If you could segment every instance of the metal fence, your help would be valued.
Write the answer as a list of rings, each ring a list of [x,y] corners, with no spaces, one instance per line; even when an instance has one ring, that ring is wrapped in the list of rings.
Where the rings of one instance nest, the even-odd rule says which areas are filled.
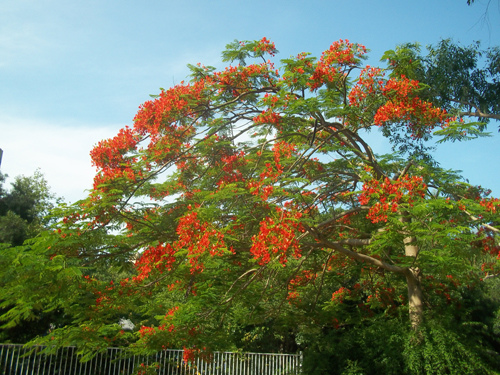
[[[124,348],[108,348],[106,352],[100,353],[87,362],[80,362],[75,347],[60,348],[55,354],[42,354],[43,347],[25,348],[21,345],[9,344],[0,344],[0,374],[8,375],[128,375],[149,368],[147,374],[172,375],[291,375],[301,374],[302,354],[231,353],[227,352],[214,352],[206,362],[199,358],[190,363],[183,361],[183,350],[164,350],[153,355],[145,356],[130,355]]]

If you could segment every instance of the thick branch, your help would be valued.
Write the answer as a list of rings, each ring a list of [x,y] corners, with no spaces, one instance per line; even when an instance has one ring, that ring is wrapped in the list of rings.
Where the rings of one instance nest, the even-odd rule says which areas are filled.
[[[370,208],[365,206],[360,206],[362,207],[357,207],[343,212],[329,219],[318,224],[316,227],[317,228],[323,227],[333,222],[335,222],[341,218],[345,216],[350,214],[359,212],[363,210],[367,210]]]
[[[388,271],[400,274],[404,274],[406,272],[406,268],[404,268],[397,266],[391,265],[379,259],[372,257],[368,255],[356,252],[349,250],[337,243],[332,242],[325,239],[319,234],[315,228],[307,228],[308,232],[312,234],[314,238],[318,241],[318,245],[335,250],[336,251],[351,258],[379,267]]]
[[[466,111],[464,112],[460,112],[459,115],[461,117],[468,116],[472,117],[476,117],[492,119],[500,120],[500,114],[495,114],[485,113],[481,111],[471,112],[473,111]]]
[[[459,113],[460,118],[461,117],[467,116],[474,117],[487,118],[500,120],[500,114],[485,113],[476,105],[470,102],[461,100],[454,99],[450,99],[451,102],[453,102],[466,106],[470,106],[468,107],[474,108],[475,111],[463,111]]]
[[[500,230],[488,224],[484,223],[480,224],[485,227],[487,229],[491,231],[496,233],[500,233]],[[476,221],[480,220],[480,219],[474,216],[468,212],[467,211],[463,211],[473,220]]]
[[[373,242],[372,241],[371,239],[366,239],[353,238],[349,239],[346,239],[341,241],[335,242],[341,245],[347,245],[356,247],[360,247],[369,245]]]

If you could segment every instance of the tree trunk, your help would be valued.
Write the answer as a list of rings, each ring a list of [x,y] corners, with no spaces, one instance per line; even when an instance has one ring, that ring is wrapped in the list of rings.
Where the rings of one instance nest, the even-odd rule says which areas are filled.
[[[409,315],[412,328],[416,331],[419,327],[423,320],[423,294],[421,284],[421,270],[417,267],[410,267],[404,272],[406,277],[408,292]],[[419,248],[416,243],[417,239],[413,236],[409,236],[402,239],[405,247],[405,255],[408,257],[417,258],[419,252]],[[408,216],[402,216],[400,221],[404,223],[412,221]]]
[[[416,331],[419,327],[423,320],[423,295],[420,280],[420,270],[417,268],[409,268],[405,273],[407,283],[408,293],[409,314],[411,323],[412,329]]]

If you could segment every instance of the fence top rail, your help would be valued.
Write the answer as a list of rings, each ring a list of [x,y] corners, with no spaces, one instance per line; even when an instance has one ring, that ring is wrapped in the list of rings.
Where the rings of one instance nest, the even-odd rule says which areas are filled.
[[[297,356],[301,356],[302,354],[301,352],[297,353],[269,353],[247,352],[242,352],[218,351],[214,351],[213,354],[224,354],[247,355],[270,356],[282,356],[286,357],[287,356],[292,357]],[[13,347],[24,348],[29,349],[35,347],[47,347],[42,345],[37,345],[27,346],[24,344],[4,343],[0,343],[0,347]],[[183,352],[183,349],[165,349],[157,351],[159,352],[157,353],[166,351],[169,352]],[[108,350],[121,350],[125,351],[129,348],[123,347],[107,347]],[[71,348],[76,349],[76,346],[66,346],[62,348]]]

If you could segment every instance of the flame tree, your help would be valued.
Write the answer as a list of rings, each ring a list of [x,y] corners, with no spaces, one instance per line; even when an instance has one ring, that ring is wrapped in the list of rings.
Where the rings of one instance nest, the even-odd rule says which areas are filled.
[[[424,142],[433,139],[457,139],[457,131],[478,135],[477,124],[466,125],[418,96],[422,85],[404,76],[390,75],[384,69],[363,65],[367,48],[344,40],[336,41],[317,59],[304,52],[281,61],[279,68],[272,62],[277,51],[274,44],[266,39],[228,44],[222,60],[231,64],[221,70],[199,64],[191,66],[191,79],[162,92],[140,106],[132,126],[121,129],[115,137],[99,142],[90,153],[97,172],[88,198],[60,211],[64,217],[54,229],[15,254],[17,265],[4,278],[11,284],[2,291],[2,299],[17,303],[3,318],[11,325],[30,316],[32,309],[62,309],[74,318],[74,324],[53,330],[43,341],[62,345],[74,343],[91,352],[116,343],[144,350],[183,346],[187,357],[216,349],[233,349],[256,339],[259,326],[271,329],[282,345],[290,334],[296,344],[301,333],[343,330],[382,317],[405,317],[408,332],[419,332],[427,320],[447,309],[459,310],[461,292],[496,274],[498,263],[498,199],[488,197],[488,191],[463,182],[454,172],[441,169],[430,157]],[[377,156],[369,145],[371,128],[380,128],[397,152]],[[117,323],[120,317],[130,318],[136,326],[135,332],[124,331]]]

